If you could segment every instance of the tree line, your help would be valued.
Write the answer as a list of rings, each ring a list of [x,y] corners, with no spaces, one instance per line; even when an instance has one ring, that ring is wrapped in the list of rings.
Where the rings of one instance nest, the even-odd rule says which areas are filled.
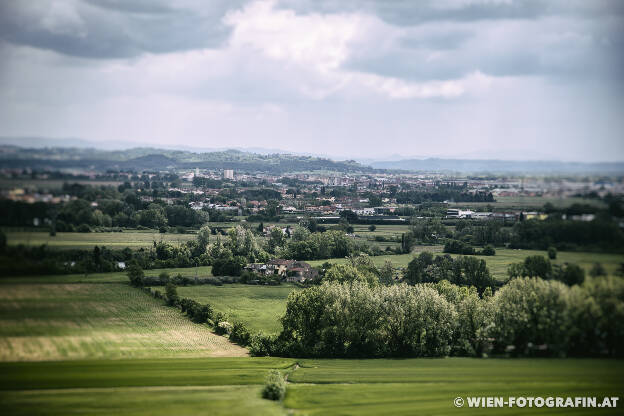
[[[363,282],[329,282],[291,293],[288,298],[286,312],[281,321],[283,328],[277,337],[257,335],[250,339],[250,351],[255,355],[270,355],[300,357],[354,358],[375,357],[417,357],[507,355],[514,356],[621,356],[624,352],[624,281],[616,277],[597,277],[571,287],[557,281],[524,277],[512,280],[493,294],[486,290],[481,297],[475,287],[461,287],[447,281],[412,285],[371,286]]]

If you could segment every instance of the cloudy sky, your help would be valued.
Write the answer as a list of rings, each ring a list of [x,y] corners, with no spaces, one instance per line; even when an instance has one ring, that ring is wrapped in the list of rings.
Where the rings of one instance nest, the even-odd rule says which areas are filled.
[[[582,0],[541,1],[523,0],[262,0],[256,1],[212,0],[2,0],[0,7],[0,137],[80,138],[102,143],[120,142],[207,148],[261,147],[328,155],[338,158],[376,158],[420,156],[597,161],[624,160],[624,1]]]

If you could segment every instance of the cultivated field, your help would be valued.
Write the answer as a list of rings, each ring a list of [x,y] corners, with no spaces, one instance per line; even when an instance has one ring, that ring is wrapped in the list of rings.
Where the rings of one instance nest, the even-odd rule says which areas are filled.
[[[19,283],[115,283],[128,283],[128,278],[126,272],[110,272],[108,273],[83,274],[49,275],[4,277],[0,277],[0,284]],[[212,276],[212,266],[200,266],[189,268],[166,268],[160,269],[144,270],[145,276],[150,277],[154,277],[163,272],[167,272],[171,276],[179,274],[190,278],[199,277],[207,277]]]
[[[183,243],[196,238],[195,234],[175,234],[152,232],[136,231],[90,233],[72,233],[58,232],[55,237],[50,236],[48,232],[28,232],[6,231],[8,245],[17,245],[22,244],[28,246],[38,246],[46,244],[50,247],[60,249],[91,249],[96,245],[119,249],[129,247],[134,249],[144,247],[151,247],[154,241],[158,242]]]
[[[27,278],[21,278],[22,284],[1,282],[0,287],[0,361],[27,361],[96,358],[111,359],[132,357],[243,356],[247,354],[246,350],[230,343],[225,338],[214,335],[207,326],[193,323],[176,309],[164,306],[163,302],[125,284],[78,284],[64,283],[44,284],[30,283]]]
[[[624,362],[619,360],[575,359],[480,359],[465,358],[382,360],[304,360],[269,358],[233,358],[187,359],[178,359],[20,363],[0,363],[0,404],[7,414],[28,415],[105,414],[134,415],[160,415],[187,414],[216,416],[223,415],[375,415],[384,414],[399,415],[428,414],[432,415],[483,414],[564,414],[569,415],[596,414],[597,409],[556,409],[542,408],[484,409],[456,408],[453,403],[454,397],[479,396],[591,396],[622,395]],[[283,403],[259,399],[264,376],[270,368],[277,368],[289,374],[286,397]],[[619,409],[600,409],[600,415],[620,414]]]
[[[204,304],[209,303],[215,311],[227,314],[229,319],[236,322],[242,322],[254,333],[261,331],[267,334],[277,333],[282,329],[278,319],[286,312],[286,299],[291,290],[298,290],[295,286],[288,284],[283,284],[279,286],[259,286],[239,284],[228,284],[221,286],[208,285],[188,287],[178,287],[178,296],[190,298]],[[163,288],[156,288],[162,292]]]

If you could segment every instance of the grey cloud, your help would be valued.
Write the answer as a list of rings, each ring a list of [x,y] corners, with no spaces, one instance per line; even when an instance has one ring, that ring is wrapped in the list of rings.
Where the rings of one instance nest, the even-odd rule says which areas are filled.
[[[391,24],[408,26],[433,21],[469,21],[511,19],[533,19],[541,17],[558,15],[567,16],[596,17],[614,15],[624,15],[624,2],[617,0],[536,0],[483,1],[459,2],[454,6],[444,1],[428,0],[415,1],[411,0],[345,0],[341,1],[325,0],[281,0],[280,7],[289,8],[305,13],[315,12],[329,13],[363,11],[375,14]]]
[[[228,37],[229,29],[221,23],[221,19],[228,10],[238,4],[227,0],[211,2],[209,6],[202,6],[201,10],[179,7],[175,8],[161,2],[102,0],[77,1],[73,3],[66,3],[66,7],[73,7],[71,11],[74,19],[69,26],[63,21],[58,22],[58,27],[50,26],[58,17],[52,13],[51,3],[43,7],[33,8],[31,4],[17,0],[3,3],[0,12],[0,38],[11,43],[52,50],[66,55],[91,58],[127,58],[136,56],[144,52],[162,53],[202,48],[218,48]]]

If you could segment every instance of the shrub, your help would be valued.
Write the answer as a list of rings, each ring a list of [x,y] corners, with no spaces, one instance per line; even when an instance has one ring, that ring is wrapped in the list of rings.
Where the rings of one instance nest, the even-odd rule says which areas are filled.
[[[267,336],[262,333],[259,333],[251,337],[249,345],[249,351],[252,356],[267,356],[272,355],[273,350],[274,340],[271,336]]]
[[[494,256],[496,253],[495,248],[491,245],[486,245],[483,249],[481,253],[482,255],[487,256]]]
[[[82,223],[84,224],[80,224],[76,229],[77,232],[84,233],[88,233],[92,231],[89,225]]]
[[[454,254],[475,255],[475,251],[473,247],[461,241],[457,240],[448,240],[444,246],[444,252]]]
[[[216,334],[219,335],[231,334],[232,329],[232,325],[229,322],[225,321],[217,321],[217,323],[214,329]]]
[[[606,269],[600,263],[596,262],[597,263],[594,263],[589,273],[592,277],[605,276],[607,275]]]
[[[177,304],[179,299],[178,296],[176,287],[172,282],[168,282],[165,287],[165,288],[167,303],[169,306],[173,306]]]
[[[249,344],[251,337],[250,333],[243,323],[239,322],[235,322],[231,327],[230,340],[242,346],[246,346]]]
[[[278,370],[271,370],[266,378],[264,387],[262,391],[262,397],[265,399],[279,401],[283,399],[286,391],[286,384],[282,375]]]

